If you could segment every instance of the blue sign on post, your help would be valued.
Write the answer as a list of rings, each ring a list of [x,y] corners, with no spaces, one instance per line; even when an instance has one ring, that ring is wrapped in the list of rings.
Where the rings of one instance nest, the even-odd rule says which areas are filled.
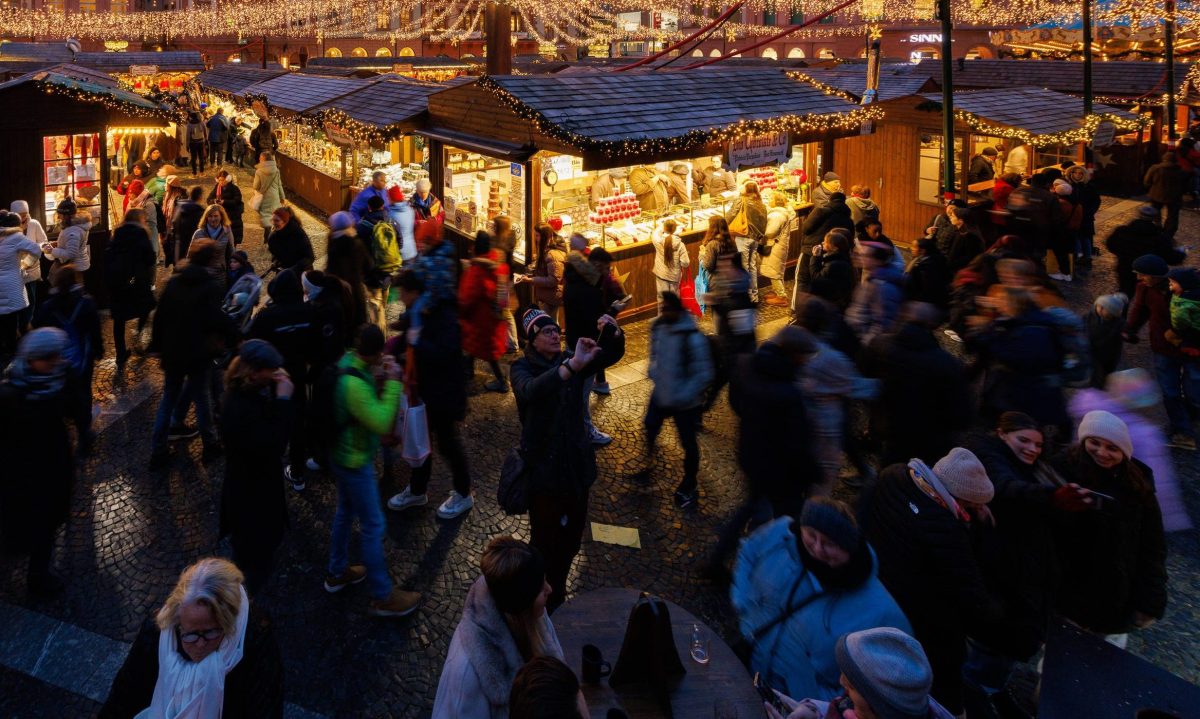
[[[521,177],[523,169],[523,165],[519,163],[511,163],[510,168],[510,172],[512,176],[517,177]]]

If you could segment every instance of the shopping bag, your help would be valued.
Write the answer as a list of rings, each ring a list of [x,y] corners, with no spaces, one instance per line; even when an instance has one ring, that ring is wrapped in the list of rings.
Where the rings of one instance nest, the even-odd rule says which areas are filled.
[[[705,312],[706,308],[703,298],[710,290],[710,275],[701,264],[696,274],[694,281],[694,292],[695,298],[702,314]]]
[[[515,447],[510,450],[503,463],[497,492],[498,505],[504,510],[506,515],[518,515],[526,513],[529,507],[528,488],[528,470],[524,451],[519,447]]]
[[[692,314],[698,317],[702,316],[703,312],[697,300],[696,282],[692,275],[688,272],[681,280],[679,288],[679,295],[685,309]]]
[[[422,466],[431,454],[431,443],[427,421],[425,404],[419,402],[408,407],[405,412],[403,422],[401,445],[401,456],[411,467],[416,468]]]
[[[261,192],[255,191],[248,203],[250,209],[256,212],[260,210],[264,197]]]

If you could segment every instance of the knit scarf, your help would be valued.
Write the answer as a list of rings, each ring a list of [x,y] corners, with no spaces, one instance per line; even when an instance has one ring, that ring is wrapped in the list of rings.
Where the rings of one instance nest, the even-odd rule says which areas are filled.
[[[219,648],[200,662],[194,662],[181,653],[175,626],[161,631],[158,649],[159,671],[151,705],[135,719],[220,719],[223,710],[225,677],[242,660],[249,613],[249,603],[245,590],[241,587],[239,607],[234,634],[223,639]]]
[[[61,392],[65,384],[67,372],[67,364],[61,361],[53,374],[36,374],[31,371],[25,359],[19,357],[12,360],[5,372],[5,381],[13,387],[20,390],[23,394],[36,399],[42,399],[52,397]]]
[[[959,519],[970,522],[970,517],[958,503],[936,475],[924,462],[919,459],[913,458],[907,465],[910,471],[910,476],[919,490],[939,505],[947,509]]]

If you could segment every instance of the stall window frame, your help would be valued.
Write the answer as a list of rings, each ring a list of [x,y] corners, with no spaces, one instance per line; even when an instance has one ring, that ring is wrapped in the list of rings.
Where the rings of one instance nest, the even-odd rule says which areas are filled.
[[[1035,149],[1036,157],[1035,164],[1037,169],[1061,165],[1062,161],[1069,160],[1077,163],[1081,161],[1081,153],[1078,143],[1061,143]],[[1053,158],[1053,162],[1046,161]]]
[[[94,183],[99,189],[95,199],[84,204],[79,202],[78,189],[79,180],[75,179],[75,168],[79,165],[83,155],[77,155],[75,149],[75,137],[94,138],[93,147],[103,137],[107,142],[107,134],[112,128],[99,127],[73,132],[50,132],[40,136],[40,160],[41,168],[40,181],[41,219],[49,237],[57,237],[60,226],[57,214],[57,201],[52,209],[46,202],[46,193],[52,188],[65,187],[69,190],[67,197],[75,199],[80,208],[98,208],[98,214],[92,217],[97,218],[92,224],[90,231],[105,230],[109,227],[107,194],[109,187],[106,176],[108,170],[107,153],[102,145],[101,151],[88,158],[88,164],[97,168]],[[68,142],[71,152],[70,157],[51,160],[45,158],[45,146],[46,140],[60,137],[69,138]],[[47,172],[50,167],[65,160],[70,163],[70,181],[52,183],[48,181]]]
[[[945,149],[943,133],[939,130],[920,128],[917,137],[918,143],[917,166],[915,175],[917,179],[916,192],[916,201],[921,204],[938,207],[942,205],[941,192],[936,192],[933,199],[926,199],[922,196],[921,189],[923,183],[932,180],[941,188],[942,180],[943,153]],[[956,195],[960,193],[964,174],[963,149],[970,143],[964,133],[954,132],[953,151],[955,155],[955,187],[951,189]],[[942,138],[936,158],[936,175],[933,179],[925,176],[922,169],[922,160],[929,159],[924,153],[924,149],[921,145],[921,138],[927,135],[933,138]]]
[[[495,165],[464,171],[470,173],[497,171],[503,166],[509,167],[509,203],[506,214],[512,218],[518,242],[518,252],[513,255],[518,264],[526,264],[531,256],[530,230],[531,226],[529,219],[537,208],[531,203],[532,187],[536,185],[530,178],[532,163],[528,160],[521,162],[494,156],[486,153],[460,147],[443,141],[440,145],[440,178],[434,178],[431,167],[430,180],[440,179],[440,189],[435,185],[435,191],[445,210],[449,191],[453,188],[454,173],[449,172],[449,157],[451,153],[474,154]],[[522,189],[519,217],[513,215],[513,206],[511,202],[511,189],[514,176],[520,177],[518,181]],[[468,232],[458,227],[447,209],[445,224],[460,234],[468,234],[473,237],[475,230]],[[485,228],[491,221],[486,218],[486,208],[483,209]],[[517,166],[521,167],[519,175],[514,175],[513,170]]]

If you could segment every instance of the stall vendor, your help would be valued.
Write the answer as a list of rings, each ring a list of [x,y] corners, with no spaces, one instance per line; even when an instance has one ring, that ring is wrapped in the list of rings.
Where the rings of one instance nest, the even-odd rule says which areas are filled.
[[[601,200],[622,193],[625,181],[630,176],[627,168],[614,168],[606,172],[602,172],[590,188],[590,207],[594,209],[599,204]]]
[[[1026,146],[1022,144],[1016,144],[1015,141],[1005,156],[1003,169],[1005,174],[1014,173],[1025,177],[1029,175],[1029,155]]]
[[[710,160],[710,167],[697,170],[694,176],[695,181],[701,192],[713,195],[736,189],[736,177],[735,173],[725,170],[722,165],[722,158],[714,155]]]
[[[630,185],[637,198],[642,210],[649,212],[656,212],[666,208],[668,204],[668,190],[669,180],[666,175],[653,166],[644,166],[634,167],[629,176]]]
[[[688,165],[684,163],[676,163],[671,167],[671,171],[667,176],[669,184],[667,188],[668,190],[669,200],[671,204],[685,204],[691,202],[693,198],[688,186],[688,176],[690,169]]]

